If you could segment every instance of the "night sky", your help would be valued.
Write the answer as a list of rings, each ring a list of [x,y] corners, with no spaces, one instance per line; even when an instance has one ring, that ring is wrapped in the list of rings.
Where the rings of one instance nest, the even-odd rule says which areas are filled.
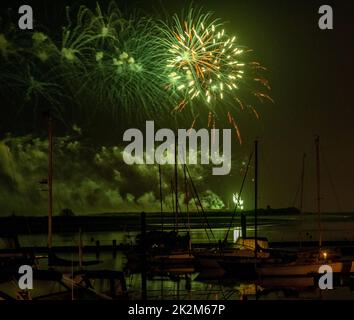
[[[322,210],[328,212],[354,212],[354,50],[354,1],[265,1],[245,0],[227,1],[223,0],[213,1],[194,1],[208,10],[214,11],[216,16],[228,22],[227,29],[231,34],[236,34],[240,42],[253,49],[256,57],[268,70],[266,74],[272,88],[271,95],[275,102],[257,105],[260,119],[241,113],[238,118],[243,140],[243,145],[233,144],[233,162],[245,161],[250,153],[255,139],[259,139],[259,204],[262,208],[269,205],[273,208],[299,206],[299,201],[296,192],[299,186],[302,156],[306,152],[304,210],[313,212],[316,208],[315,134],[320,136],[321,150],[321,188]],[[8,132],[17,138],[32,133],[45,137],[45,126],[31,116],[31,112],[11,114],[1,101],[8,101],[8,97],[1,97],[0,138],[4,138]],[[98,117],[88,122],[82,121],[83,130],[88,133],[84,143],[91,146],[120,145],[119,138],[124,130],[135,125],[126,121],[117,128],[117,122],[109,122],[106,117]],[[65,22],[64,8],[66,3],[84,4],[93,7],[95,2],[59,1],[55,4],[51,1],[25,2],[33,5],[34,14],[38,13],[40,22],[56,30]],[[202,177],[208,182],[210,190],[218,195],[226,205],[233,192],[239,191],[242,176],[236,163],[228,177]],[[179,13],[183,7],[188,6],[189,1],[121,1],[122,7],[129,11],[138,8],[147,14],[156,15],[164,11],[168,14]],[[332,5],[334,15],[334,30],[320,30],[318,26],[318,8],[324,4]],[[0,168],[0,184],[9,193],[21,196],[20,187],[13,186],[6,174],[4,163]],[[253,185],[250,177],[244,191],[244,200],[248,209],[253,209]],[[138,183],[132,180],[121,187],[119,192],[123,202],[127,193],[133,193]],[[11,206],[3,203],[7,197],[0,197],[1,215],[8,215]],[[1,1],[2,14],[8,6],[16,8],[16,1]],[[58,124],[56,129],[62,134],[66,134],[66,125]],[[108,206],[103,206],[90,211],[115,210]],[[86,173],[77,166],[75,170],[84,177]],[[171,125],[170,120],[166,120],[166,128]],[[34,212],[42,211],[37,206]],[[70,202],[60,206],[71,206]],[[122,172],[131,170],[123,167]],[[204,181],[199,181],[201,189]],[[36,178],[42,174],[37,171]],[[129,205],[123,208],[129,211]],[[71,195],[68,199],[76,199]],[[20,179],[29,179],[24,176]]]

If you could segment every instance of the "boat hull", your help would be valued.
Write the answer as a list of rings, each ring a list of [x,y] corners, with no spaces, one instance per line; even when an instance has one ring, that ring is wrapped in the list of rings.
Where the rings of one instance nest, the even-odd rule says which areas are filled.
[[[312,263],[297,263],[285,265],[267,265],[261,266],[257,268],[257,273],[262,276],[281,276],[312,276],[319,273],[320,267],[324,265],[329,265],[332,269],[333,273],[354,273],[354,268],[353,261],[340,261],[338,262],[334,262]]]

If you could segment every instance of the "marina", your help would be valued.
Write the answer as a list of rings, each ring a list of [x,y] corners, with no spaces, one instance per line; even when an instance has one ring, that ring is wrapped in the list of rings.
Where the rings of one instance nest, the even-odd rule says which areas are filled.
[[[96,309],[100,314],[96,319],[123,317],[120,309],[133,318],[193,315],[242,317],[239,306],[246,309],[247,318],[253,318],[254,311],[284,317],[301,310],[296,306],[308,302],[317,309],[315,319],[330,308],[329,301],[354,301],[354,196],[353,65],[354,50],[352,38],[354,2],[346,1],[324,5],[316,1],[239,0],[229,1],[100,0],[29,1],[25,5],[15,0],[2,0],[0,6],[0,303],[11,306],[15,300],[37,310],[27,313],[49,317],[62,311],[75,318],[62,304],[80,307],[78,318],[86,318],[82,312]],[[285,312],[270,306],[278,303],[286,306]],[[57,305],[45,313],[41,305]],[[335,320],[345,308],[336,308]]]
[[[328,253],[327,260],[321,262],[331,265],[334,273],[334,289],[321,293],[318,284],[320,261],[304,271],[296,261],[274,268],[274,258],[271,265],[261,263],[261,259],[259,255],[257,273],[240,273],[239,263],[226,265],[222,263],[227,261],[228,250],[222,255],[216,251],[217,258],[206,264],[202,254],[213,252],[213,247],[217,247],[218,242],[210,243],[204,229],[196,228],[199,223],[195,222],[195,227],[189,229],[192,246],[190,255],[183,252],[172,259],[168,256],[156,257],[151,269],[150,263],[144,278],[137,264],[138,260],[129,260],[129,251],[137,252],[136,236],[141,233],[140,226],[129,231],[121,230],[105,232],[99,231],[83,232],[81,236],[82,249],[79,250],[80,235],[76,233],[55,234],[53,238],[54,247],[57,256],[68,262],[65,266],[55,266],[49,267],[65,277],[66,281],[82,282],[85,274],[87,279],[91,278],[92,287],[98,292],[103,291],[107,299],[111,298],[113,292],[110,288],[110,277],[121,283],[118,287],[119,294],[113,294],[114,299],[141,299],[145,287],[146,300],[173,299],[177,300],[192,299],[210,299],[214,300],[233,299],[350,299],[354,298],[352,268],[337,263],[331,264],[330,259],[339,253],[335,250],[340,245],[348,261],[354,256],[354,241],[348,241],[354,222],[349,217],[346,221],[333,223],[334,214],[323,214],[323,243]],[[259,234],[266,236],[268,248],[274,248],[292,257],[299,249],[297,228],[304,222],[297,215],[277,215],[272,217],[265,215],[259,217]],[[19,235],[18,241],[25,252],[32,248],[31,252],[37,257],[33,262],[34,268],[41,270],[49,270],[46,246],[46,234],[39,233],[31,235],[25,234]],[[214,236],[222,239],[228,230],[222,227],[230,217],[223,215],[218,218],[220,227],[213,228]],[[304,234],[309,233],[314,239],[317,234],[312,215],[306,214]],[[240,239],[241,227],[235,227],[234,232],[229,233],[228,241],[235,246]],[[13,257],[15,250],[5,249],[3,241],[0,253],[1,261]],[[160,214],[147,214],[147,229],[154,228],[156,220],[160,219]],[[165,221],[165,230],[173,230],[173,216],[166,214]],[[312,253],[317,242],[303,241],[302,248]],[[253,234],[253,222],[250,216],[246,233]],[[248,272],[254,262],[254,251],[251,249],[251,260],[246,264]],[[79,297],[92,299],[96,296],[91,294]],[[91,264],[79,263],[81,254],[83,262],[97,262]],[[130,214],[140,220],[140,214]],[[3,281],[0,287],[8,291]],[[298,266],[294,269],[289,272],[289,266]],[[242,255],[246,257],[250,255],[245,250]],[[19,287],[13,286],[13,292],[17,292]],[[121,220],[117,214],[112,220]],[[78,299],[67,293],[69,299]],[[17,251],[16,257],[24,257]],[[44,295],[46,286],[41,285]],[[181,230],[181,235],[186,234],[186,230]],[[106,218],[95,216],[97,220]],[[100,244],[100,249],[96,245],[97,240]],[[192,256],[194,261],[188,261]],[[147,281],[144,287],[142,281]]]

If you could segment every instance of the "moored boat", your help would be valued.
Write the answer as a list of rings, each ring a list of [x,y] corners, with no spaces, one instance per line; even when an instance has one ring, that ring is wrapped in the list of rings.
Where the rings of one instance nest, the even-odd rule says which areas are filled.
[[[296,261],[292,263],[286,264],[268,264],[262,265],[257,268],[257,273],[262,276],[280,277],[293,276],[312,276],[319,273],[320,267],[324,265],[331,267],[333,273],[345,274],[349,274],[354,273],[354,261],[350,259],[347,260],[331,261],[306,262],[300,261]]]

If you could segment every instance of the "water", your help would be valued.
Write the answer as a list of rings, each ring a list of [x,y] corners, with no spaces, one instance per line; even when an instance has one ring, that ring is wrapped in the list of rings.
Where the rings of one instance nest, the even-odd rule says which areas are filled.
[[[196,272],[192,273],[176,273],[163,276],[157,275],[147,278],[147,300],[240,300],[244,299],[255,300],[316,300],[323,299],[354,300],[354,286],[349,284],[342,284],[335,283],[333,290],[320,290],[314,279],[309,277],[303,278],[269,278],[250,281],[226,278],[214,277],[210,274],[210,279],[201,279],[199,273]],[[86,269],[93,270],[105,269],[124,270],[126,271],[126,283],[128,292],[130,299],[139,300],[142,294],[141,289],[141,273],[130,274],[125,269],[127,260],[124,254],[119,251],[114,258],[112,253],[106,252],[102,252],[99,257],[102,263],[92,266],[87,267]],[[64,253],[59,256],[68,259],[78,260],[78,256],[74,253]],[[70,273],[80,269],[77,267],[67,267],[60,271]],[[91,260],[96,258],[95,254],[90,253],[85,255],[85,260]],[[342,279],[342,281],[349,281],[349,279]]]
[[[306,215],[302,218],[298,216],[293,215],[291,216],[263,216],[259,218],[258,227],[258,236],[267,237],[270,242],[293,241],[317,241],[319,238],[318,221],[316,216],[312,215]],[[346,241],[354,243],[354,217],[336,214],[330,215],[327,214],[322,216],[322,239],[325,241]],[[114,232],[86,232],[83,229],[82,240],[84,245],[95,245],[95,241],[99,240],[101,245],[111,245],[113,240],[123,244],[135,242],[135,237],[139,232],[139,226],[134,230],[126,231],[122,230],[118,230]],[[211,224],[217,224],[219,227],[212,228],[212,232],[208,229],[203,227],[201,223],[192,225],[190,234],[193,243],[202,243],[217,242],[220,238],[222,241],[227,233],[230,217],[221,216],[216,222],[212,221]],[[47,245],[47,236],[44,234],[27,234],[18,236],[21,246],[41,247]],[[79,235],[71,233],[59,234],[54,233],[53,238],[53,244],[56,246],[67,246],[78,245],[79,241]],[[235,226],[231,228],[228,237],[228,242],[234,242],[241,233],[241,229],[236,220]],[[254,232],[252,217],[248,217],[247,236],[253,236]],[[174,226],[165,224],[165,230]],[[184,234],[187,229],[182,229],[179,233]]]
[[[268,279],[252,281],[222,278],[218,277],[201,278],[197,272],[188,274],[170,274],[166,276],[158,275],[147,279],[147,298],[151,300],[173,299],[178,300],[190,299],[219,300],[256,299],[262,300],[305,299],[354,299],[353,283],[349,279],[341,279],[341,283],[336,283],[333,290],[320,290],[312,278],[296,278]],[[318,240],[319,236],[318,223],[315,216],[305,216],[303,220],[296,216],[269,216],[261,218],[258,230],[258,235],[267,237],[270,242],[283,241]],[[116,255],[109,251],[101,251],[99,258],[103,263],[93,266],[87,267],[87,269],[112,269],[126,272],[126,280],[129,296],[133,299],[141,299],[141,274],[130,274],[126,269],[127,257],[119,251]],[[322,220],[322,240],[353,241],[354,237],[354,222],[351,216],[347,216],[327,215]],[[136,230],[128,233],[123,231],[109,232],[83,232],[82,239],[84,247],[95,245],[95,241],[99,240],[102,245],[111,245],[114,239],[118,244],[134,243],[135,237],[140,231]],[[226,236],[228,220],[226,219],[222,227],[214,228],[210,231],[206,231],[203,227],[194,225],[191,230],[191,236],[193,243],[205,243],[214,242]],[[19,239],[22,246],[29,246],[36,247],[45,246],[47,239],[45,233],[36,235],[20,235]],[[54,246],[74,246],[79,244],[79,234],[54,234],[53,241]],[[236,226],[231,229],[228,235],[228,242],[234,242],[240,235],[240,227]],[[60,257],[73,260],[78,260],[78,250],[74,247],[71,252],[59,254]],[[98,258],[95,253],[84,252],[84,261]],[[254,230],[251,220],[246,230],[249,236],[253,236]],[[77,269],[73,267],[64,271],[71,273]]]

